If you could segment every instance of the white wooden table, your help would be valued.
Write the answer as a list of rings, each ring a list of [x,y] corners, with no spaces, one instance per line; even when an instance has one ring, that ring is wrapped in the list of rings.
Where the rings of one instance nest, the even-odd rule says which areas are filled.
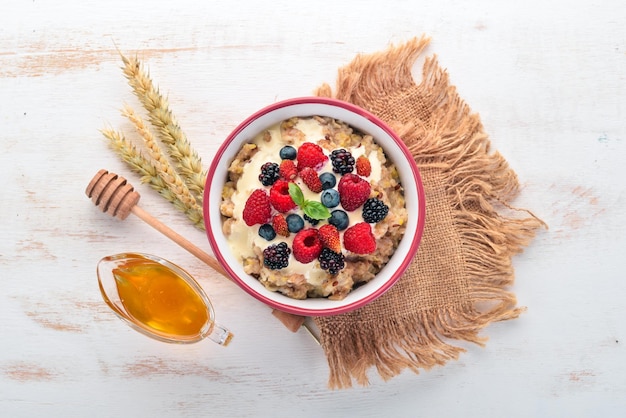
[[[0,17],[0,167],[4,184],[0,207],[0,331],[0,415],[8,417],[88,416],[171,417],[175,416],[256,417],[575,416],[622,417],[626,406],[626,185],[626,8],[622,1],[586,2],[531,0],[521,2],[318,1],[314,3],[291,1],[66,1],[18,0],[4,3]],[[424,33],[433,37],[428,53],[436,53],[463,97],[481,117],[495,149],[504,154],[521,179],[522,193],[515,205],[531,209],[548,223],[551,230],[541,232],[526,252],[515,258],[516,282],[513,290],[528,311],[518,320],[495,324],[483,333],[491,338],[485,348],[470,346],[458,361],[417,375],[407,372],[385,383],[372,370],[370,387],[338,391],[327,390],[328,367],[322,350],[303,332],[291,334],[270,316],[268,309],[204,266],[201,262],[135,218],[120,222],[101,214],[84,195],[85,185],[100,167],[122,174],[139,186],[142,207],[209,252],[206,237],[138,180],[110,150],[98,130],[109,126],[130,132],[130,125],[118,113],[123,103],[137,104],[122,76],[117,48],[144,61],[206,165],[222,140],[243,118],[270,102],[311,93],[322,82],[334,83],[336,71],[359,53],[375,52]],[[123,325],[101,301],[94,270],[100,257],[124,251],[142,251],[163,256],[189,269],[213,298],[219,320],[237,334],[227,349],[208,342],[181,347],[152,341]]]

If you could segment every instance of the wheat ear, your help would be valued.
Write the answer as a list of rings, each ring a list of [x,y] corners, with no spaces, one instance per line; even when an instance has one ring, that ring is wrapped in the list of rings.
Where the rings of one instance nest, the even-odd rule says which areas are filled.
[[[148,113],[149,121],[156,129],[162,142],[168,146],[168,153],[176,165],[181,177],[197,201],[201,204],[206,177],[206,172],[202,168],[201,160],[197,153],[191,146],[184,133],[176,121],[170,109],[167,101],[153,84],[148,72],[143,67],[137,58],[128,58],[121,54],[124,65],[123,71],[134,93]]]
[[[120,156],[122,160],[128,164],[132,171],[140,174],[142,183],[147,183],[163,197],[174,205],[179,210],[186,212],[188,207],[182,202],[178,196],[169,189],[167,184],[159,174],[159,168],[150,160],[144,157],[138,149],[123,134],[111,129],[105,129],[101,131],[105,138],[107,138],[112,149]],[[196,219],[190,218],[196,226],[203,227],[203,223],[202,218]]]
[[[157,172],[169,190],[180,200],[184,207],[184,212],[195,225],[204,228],[202,207],[198,203],[185,184],[178,173],[173,169],[170,163],[163,153],[156,139],[144,121],[130,106],[126,105],[122,112],[123,116],[127,117],[133,124],[139,134],[143,139],[147,149],[152,159],[153,165],[157,168]]]

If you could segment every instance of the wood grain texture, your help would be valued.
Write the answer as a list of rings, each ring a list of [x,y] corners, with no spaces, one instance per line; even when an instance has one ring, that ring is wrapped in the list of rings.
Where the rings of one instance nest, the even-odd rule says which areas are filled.
[[[625,206],[626,104],[626,10],[620,1],[592,2],[541,1],[513,2],[411,2],[398,0],[350,2],[319,0],[316,4],[278,0],[268,5],[251,1],[105,2],[35,2],[8,2],[0,16],[0,169],[5,179],[0,214],[0,311],[3,335],[0,362],[0,415],[13,417],[52,416],[231,416],[235,417],[454,416],[622,416],[626,403],[626,309]],[[372,386],[344,391],[327,390],[328,367],[322,351],[305,332],[291,334],[260,304],[186,252],[132,216],[122,222],[100,213],[84,195],[84,187],[99,167],[126,176],[141,191],[143,208],[209,253],[207,238],[166,202],[140,183],[108,148],[98,129],[113,127],[132,134],[132,126],[119,115],[124,102],[139,108],[123,77],[117,49],[137,56],[146,64],[206,166],[224,138],[245,117],[275,100],[310,94],[321,82],[333,83],[337,70],[359,53],[373,52],[424,33],[433,38],[427,54],[436,54],[467,103],[479,114],[496,150],[503,154],[519,175],[523,190],[514,205],[530,209],[550,225],[514,263],[517,279],[513,290],[527,311],[520,319],[488,327],[486,349],[470,346],[457,362],[417,375],[408,372],[386,383],[371,374]],[[95,276],[95,265],[102,256],[127,251],[139,251],[165,256],[193,274],[214,301],[218,321],[233,330],[236,339],[226,348],[209,343],[181,346],[158,343],[135,332],[116,319],[101,300]]]

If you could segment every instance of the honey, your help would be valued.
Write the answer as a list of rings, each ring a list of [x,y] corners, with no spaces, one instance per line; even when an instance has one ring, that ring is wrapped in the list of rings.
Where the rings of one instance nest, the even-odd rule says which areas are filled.
[[[132,321],[156,333],[169,338],[186,339],[193,339],[205,333],[207,327],[212,326],[212,318],[205,302],[195,289],[182,277],[167,267],[155,261],[145,258],[130,258],[117,265],[112,271],[121,303]]]

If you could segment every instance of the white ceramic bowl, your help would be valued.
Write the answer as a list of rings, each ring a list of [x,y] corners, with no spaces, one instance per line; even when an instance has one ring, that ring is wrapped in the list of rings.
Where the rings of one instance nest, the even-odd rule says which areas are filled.
[[[320,316],[341,314],[361,307],[382,295],[401,277],[415,255],[422,235],[425,219],[424,191],[419,172],[411,155],[401,139],[381,120],[365,110],[348,103],[332,99],[315,97],[304,97],[291,99],[273,104],[255,113],[239,125],[228,137],[215,155],[208,173],[204,196],[204,216],[208,239],[216,257],[232,279],[248,293],[273,308],[294,314],[306,316]],[[232,255],[226,238],[222,231],[223,220],[219,210],[222,190],[227,178],[227,169],[242,145],[267,128],[281,121],[297,116],[304,117],[313,115],[326,116],[340,120],[363,132],[371,135],[397,167],[405,193],[408,221],[405,234],[390,261],[371,281],[353,290],[342,300],[330,300],[322,298],[311,298],[303,300],[292,299],[280,293],[267,290],[258,280],[244,272],[242,264]]]

